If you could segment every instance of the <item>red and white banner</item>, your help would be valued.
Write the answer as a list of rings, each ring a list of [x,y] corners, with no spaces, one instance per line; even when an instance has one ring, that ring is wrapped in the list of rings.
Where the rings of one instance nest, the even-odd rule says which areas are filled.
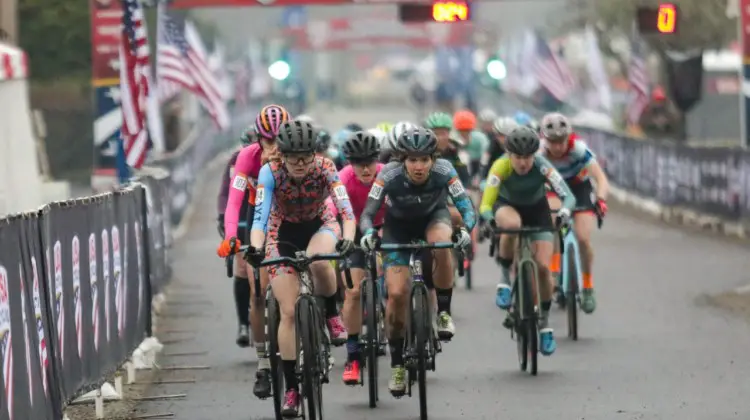
[[[319,20],[309,22],[306,27],[298,28],[287,28],[283,33],[290,41],[290,48],[300,50],[338,50],[365,49],[393,45],[400,45],[428,49],[443,46],[461,46],[470,43],[472,32],[472,26],[471,22],[449,23],[402,24],[395,16],[372,16],[357,18],[338,18],[325,21]]]

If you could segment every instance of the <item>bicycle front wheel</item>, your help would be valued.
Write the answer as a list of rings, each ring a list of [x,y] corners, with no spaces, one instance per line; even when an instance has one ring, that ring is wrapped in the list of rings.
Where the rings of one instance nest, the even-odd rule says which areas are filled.
[[[266,322],[267,352],[269,359],[271,372],[272,394],[275,419],[282,420],[281,410],[284,387],[284,380],[279,351],[278,336],[278,331],[280,320],[280,315],[278,303],[270,291],[266,300]]]
[[[297,326],[297,333],[300,344],[302,371],[302,393],[308,414],[306,420],[323,420],[322,403],[322,392],[321,375],[324,368],[321,364],[321,345],[318,330],[319,321],[316,307],[313,298],[309,296],[301,296],[296,304]]]
[[[421,420],[428,420],[427,407],[426,373],[428,362],[428,341],[431,337],[430,306],[426,287],[422,285],[414,288],[412,292],[412,309],[411,316],[413,328],[412,332],[414,335],[414,346],[413,350],[416,358],[416,364],[419,394],[420,416]]]
[[[374,281],[369,276],[362,281],[362,294],[364,302],[363,308],[365,313],[364,322],[367,331],[366,338],[366,360],[368,375],[369,407],[373,408],[376,407],[378,399],[378,348],[379,344],[378,311],[377,292]]]
[[[523,264],[521,268],[521,280],[523,283],[524,308],[523,321],[527,343],[527,352],[529,359],[529,370],[532,375],[537,375],[538,369],[538,332],[537,317],[534,308],[534,301],[532,285],[532,281],[535,281],[534,264]]]
[[[567,290],[565,292],[567,311],[568,329],[568,336],[575,341],[578,339],[578,306],[577,302],[578,296],[578,280],[577,257],[576,252],[571,249],[566,252],[567,266],[565,275],[567,279]]]

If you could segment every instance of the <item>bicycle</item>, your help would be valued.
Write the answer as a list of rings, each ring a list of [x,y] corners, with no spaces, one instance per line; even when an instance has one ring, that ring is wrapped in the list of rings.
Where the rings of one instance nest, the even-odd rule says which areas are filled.
[[[418,253],[428,250],[441,249],[460,249],[454,242],[427,243],[422,241],[417,241],[410,244],[380,244],[376,251],[411,251],[409,266],[411,281],[411,287],[409,305],[409,321],[407,325],[406,339],[404,343],[404,360],[408,375],[407,386],[407,395],[412,396],[411,388],[414,382],[418,382],[420,411],[420,420],[427,420],[426,369],[435,370],[436,354],[441,351],[440,345],[432,319],[433,310],[431,309],[428,289],[424,282],[421,258]],[[459,264],[459,275],[463,277],[463,265]],[[459,250],[460,257],[459,262],[462,258],[463,250]]]
[[[560,230],[560,240],[561,270],[557,280],[558,294],[558,303],[561,309],[566,309],[568,325],[568,337],[575,341],[578,341],[578,312],[580,305],[580,297],[579,292],[583,288],[582,279],[580,254],[578,242],[573,230],[573,220],[571,220],[571,224]],[[598,229],[601,229],[603,222],[602,215],[596,212]],[[574,209],[573,214],[584,211],[591,211],[590,207],[581,207]]]
[[[498,234],[519,235],[515,253],[515,275],[511,290],[511,305],[508,316],[503,325],[511,330],[511,338],[516,340],[520,371],[530,371],[531,375],[536,376],[538,371],[539,335],[539,328],[538,324],[541,318],[539,302],[541,302],[539,290],[539,272],[537,264],[534,260],[531,247],[531,235],[536,233],[551,232],[558,232],[558,227],[523,227],[516,229],[507,229],[496,227],[492,222],[489,228],[494,236],[490,244],[489,254],[492,258],[499,242]],[[535,296],[531,295],[536,291]]]
[[[318,261],[344,260],[345,256],[339,253],[319,254],[308,256],[305,251],[297,251],[294,257],[280,257],[264,260],[254,269],[272,265],[287,264],[296,270],[300,286],[299,296],[295,304],[295,326],[297,334],[297,375],[302,388],[300,393],[303,403],[302,413],[307,409],[307,420],[323,420],[322,395],[322,384],[329,382],[329,374],[331,367],[329,360],[331,344],[325,324],[325,319],[313,294],[312,275],[309,268],[312,263]],[[267,316],[266,331],[268,339],[267,349],[271,365],[274,408],[277,420],[281,419],[281,400],[283,393],[283,376],[278,341],[278,327],[280,320],[278,304],[269,288],[269,293],[266,312]],[[346,269],[347,277],[351,274]]]
[[[369,407],[374,409],[379,401],[378,384],[378,360],[381,348],[381,339],[384,333],[382,326],[384,319],[384,310],[381,299],[381,291],[377,279],[377,262],[374,254],[369,254],[366,263],[365,276],[360,283],[360,296],[362,316],[362,331],[360,335],[359,344],[365,355],[363,362],[367,368]],[[346,287],[350,289],[354,287],[350,275],[346,275]],[[341,269],[348,269],[349,260],[345,259],[341,265]],[[360,369],[360,384],[364,387],[363,372]]]

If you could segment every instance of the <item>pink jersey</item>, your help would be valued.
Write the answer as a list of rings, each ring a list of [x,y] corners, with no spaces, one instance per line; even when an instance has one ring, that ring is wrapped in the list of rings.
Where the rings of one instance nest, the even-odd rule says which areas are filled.
[[[242,149],[237,157],[234,167],[233,177],[229,191],[229,197],[226,204],[224,225],[225,229],[225,238],[229,238],[236,237],[241,208],[247,191],[247,202],[252,206],[255,201],[256,184],[259,172],[262,165],[262,148],[259,143],[255,143]]]
[[[340,182],[346,187],[354,214],[358,222],[365,206],[372,184],[364,184],[357,178],[352,166],[348,165],[339,171]],[[386,209],[384,204],[377,214],[374,220],[374,225],[378,226],[383,224]],[[330,196],[326,202],[329,209],[335,214],[337,214],[337,209]],[[385,165],[378,162],[375,176],[377,175]]]

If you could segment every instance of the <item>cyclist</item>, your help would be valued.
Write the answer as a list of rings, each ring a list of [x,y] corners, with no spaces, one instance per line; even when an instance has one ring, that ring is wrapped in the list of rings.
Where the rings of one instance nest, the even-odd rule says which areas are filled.
[[[527,113],[523,111],[517,111],[514,115],[514,119],[518,125],[523,126],[529,126],[532,120],[531,116]]]
[[[312,125],[306,122],[290,121],[281,125],[277,139],[277,145],[282,157],[281,161],[273,161],[263,166],[258,177],[258,190],[256,195],[254,220],[250,234],[249,258],[256,267],[264,258],[275,258],[279,256],[293,257],[296,251],[306,249],[309,255],[332,252],[336,249],[345,254],[353,251],[356,228],[356,222],[345,186],[341,182],[333,163],[328,159],[314,155],[316,134]],[[298,280],[290,267],[276,266],[268,269],[274,294],[280,309],[279,344],[286,386],[285,400],[282,410],[283,417],[297,417],[299,413],[300,397],[295,368],[297,354],[295,334],[295,304],[299,293]],[[333,268],[328,262],[320,261],[311,265],[316,291],[324,297],[326,320],[332,341],[344,338],[346,333],[339,316],[336,301],[336,283]],[[341,229],[335,217],[324,203],[328,196],[332,197],[342,218],[343,239],[339,239]]]
[[[488,162],[492,163],[494,162],[505,154],[505,141],[510,132],[519,126],[512,117],[499,117],[494,121],[492,133],[492,139],[495,141],[491,141],[488,151]],[[483,190],[486,183],[486,179],[489,173],[490,165],[485,165],[482,175],[481,189]]]
[[[477,120],[475,116],[471,111],[463,110],[455,113],[453,119],[453,125],[465,147],[466,152],[469,160],[468,167],[469,167],[470,183],[466,183],[467,187],[474,185],[474,179],[478,179],[481,172],[482,161],[486,159],[486,155],[490,142],[486,135],[480,131],[476,130]]]
[[[479,124],[479,129],[489,138],[493,137],[494,122],[496,121],[498,117],[496,113],[491,109],[487,108],[479,112],[478,116]]]
[[[350,164],[339,172],[341,182],[346,188],[355,217],[359,219],[364,209],[368,194],[375,179],[382,169],[384,165],[377,161],[380,151],[380,144],[378,139],[368,132],[354,132],[342,146],[342,151],[345,157]],[[347,332],[347,361],[344,367],[343,382],[348,385],[356,385],[360,383],[361,352],[359,338],[362,322],[361,316],[362,312],[360,301],[360,284],[366,273],[366,254],[358,248],[349,257],[349,264],[353,288],[346,291],[342,313]],[[376,227],[382,226],[386,206],[382,206],[376,215],[374,223]],[[327,203],[330,210],[335,214],[338,212],[330,196]],[[361,233],[358,228],[355,242],[361,241]]]
[[[314,119],[310,115],[306,114],[301,114],[296,117],[295,120],[300,121],[308,122],[310,123],[314,123]]]
[[[437,140],[433,132],[424,128],[414,128],[401,134],[398,140],[399,150],[402,154],[401,162],[392,162],[383,168],[371,189],[359,225],[363,235],[360,244],[367,252],[376,249],[379,239],[374,225],[376,216],[387,197],[390,203],[387,207],[383,230],[383,241],[387,243],[408,243],[415,239],[424,239],[430,242],[444,242],[452,239],[463,248],[472,242],[468,231],[473,228],[475,220],[474,208],[454,168],[445,159],[436,159]],[[405,388],[405,371],[403,356],[404,339],[403,334],[407,313],[409,294],[408,271],[403,268],[409,264],[409,254],[402,252],[389,252],[382,256],[388,293],[388,302],[386,306],[392,374],[388,389],[396,397],[404,396]],[[443,339],[450,339],[455,333],[455,327],[451,315],[451,302],[453,277],[451,250],[435,250],[434,259],[437,267],[433,275],[438,297],[437,333]],[[447,195],[452,198],[463,217],[466,227],[458,229],[454,235],[447,207]]]
[[[595,156],[582,140],[577,138],[568,119],[560,113],[551,113],[544,116],[541,129],[544,140],[540,153],[551,162],[562,176],[576,200],[576,207],[586,207],[592,210],[574,213],[573,229],[578,241],[581,258],[583,289],[581,293],[581,309],[586,313],[592,313],[596,307],[592,276],[593,250],[590,239],[595,225],[595,212],[603,216],[607,211],[606,201],[609,190],[609,182]],[[550,269],[556,274],[560,272],[560,252],[554,253]],[[559,207],[559,200],[551,196],[549,205],[553,208]],[[595,186],[590,182],[593,177]]]
[[[375,128],[376,128],[386,133],[390,132],[390,131],[393,126],[394,125],[389,122],[380,122],[382,123],[378,123]],[[382,145],[381,143],[381,147],[382,149]]]
[[[220,236],[223,240],[225,231],[224,227],[225,213],[229,195],[231,181],[233,178],[234,167],[241,150],[255,140],[255,131],[254,127],[250,127],[240,136],[241,148],[233,153],[223,173],[219,196],[217,202],[218,215],[217,220],[218,224],[217,228]],[[250,321],[249,316],[250,312],[250,286],[249,281],[243,278],[245,276],[240,276],[234,278],[234,296],[237,313],[239,327],[236,342],[239,347],[244,348],[250,346],[250,340],[249,329]],[[246,226],[238,228],[238,236],[245,238],[246,234],[247,221],[252,219],[251,208],[246,200],[243,200],[239,215],[245,215],[243,222]],[[233,269],[235,276],[239,274],[240,269]],[[235,261],[235,266],[243,263]]]
[[[225,211],[224,232],[223,240],[218,251],[219,257],[226,258],[231,252],[230,241],[234,238],[244,238],[237,232],[243,203],[247,203],[250,208],[255,201],[257,180],[261,166],[270,160],[278,158],[276,148],[275,137],[280,126],[290,119],[289,113],[280,105],[269,105],[261,109],[256,119],[255,126],[259,141],[241,150],[235,163],[234,174]],[[251,307],[250,316],[258,363],[254,388],[254,394],[260,398],[266,398],[271,395],[270,366],[265,350],[265,299],[257,299]],[[255,296],[253,272],[241,258],[234,258],[235,286],[240,296]],[[261,290],[265,290],[268,283],[267,270],[261,270]],[[240,325],[238,337],[247,335],[247,325]]]
[[[494,221],[498,226],[509,229],[528,227],[552,227],[552,219],[545,193],[545,186],[548,182],[563,201],[563,207],[558,213],[558,225],[567,223],[575,204],[575,199],[560,175],[546,159],[536,153],[539,148],[540,140],[534,131],[526,127],[521,127],[512,131],[506,140],[507,154],[494,162],[490,170],[480,209],[481,216],[487,222]],[[555,351],[556,347],[552,329],[548,323],[553,288],[548,269],[549,261],[552,255],[554,234],[549,231],[532,235],[532,245],[540,276],[538,283],[540,288],[539,293],[541,297],[540,350],[544,355],[550,355]],[[501,235],[498,257],[501,268],[501,280],[497,287],[496,303],[500,308],[508,310],[511,303],[510,272],[515,250],[513,240],[516,235]]]
[[[412,129],[417,128],[417,125],[408,121],[400,121],[392,126],[390,130],[387,133],[385,144],[381,144],[381,154],[379,158],[379,162],[386,164],[394,160],[399,160],[398,147],[398,138],[405,132]]]

